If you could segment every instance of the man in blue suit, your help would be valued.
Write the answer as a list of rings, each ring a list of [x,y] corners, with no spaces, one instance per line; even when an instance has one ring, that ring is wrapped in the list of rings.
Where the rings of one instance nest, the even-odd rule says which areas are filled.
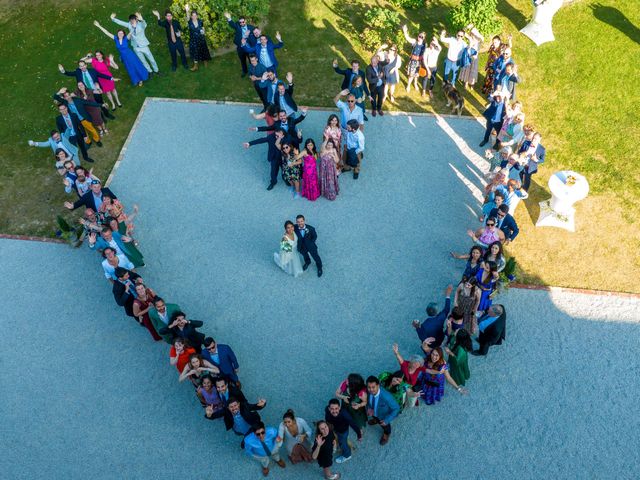
[[[271,71],[277,74],[277,70],[278,62],[275,55],[275,49],[281,48],[284,46],[279,32],[276,32],[275,38],[279,42],[274,44],[265,34],[261,35],[258,43],[254,46],[250,45],[245,38],[242,38],[241,43],[243,49],[245,53],[255,55],[261,64],[269,71]]]
[[[492,95],[493,98],[491,103],[483,113],[483,115],[486,119],[486,128],[483,140],[479,146],[482,147],[488,143],[492,130],[496,130],[496,135],[500,132],[506,113],[504,94],[501,90],[496,90]],[[493,149],[497,149],[497,139]]]
[[[453,286],[449,284],[445,291],[445,304],[443,309],[439,313],[438,310],[437,304],[434,302],[429,303],[426,310],[428,317],[422,324],[417,320],[412,321],[412,325],[416,330],[421,342],[430,337],[435,339],[435,345],[440,346],[444,339],[444,326],[451,307],[451,301],[450,297],[453,290]]]
[[[371,98],[370,92],[368,87],[366,79],[365,72],[359,68],[360,65],[358,60],[352,60],[351,65],[351,69],[340,69],[337,59],[334,59],[332,66],[336,73],[343,76],[343,80],[341,86],[341,90],[350,89],[354,78],[359,77],[362,79],[363,88],[367,98]]]
[[[238,382],[237,370],[240,368],[234,352],[228,345],[222,344],[217,344],[213,338],[207,337],[204,341],[205,348],[203,349],[201,354],[203,358],[207,360],[217,367],[223,375],[237,384]]]
[[[248,55],[243,48],[242,40],[249,40],[249,44],[251,45],[250,36],[255,27],[247,23],[245,16],[240,16],[237,22],[235,22],[231,19],[231,15],[227,12],[223,14],[227,20],[228,24],[234,31],[234,39],[233,41],[236,46],[237,54],[241,64],[242,70],[241,78],[244,78],[248,74],[247,59]]]
[[[29,140],[28,143],[30,146],[47,148],[50,147],[55,157],[55,153],[58,149],[62,149],[73,160],[76,165],[80,165],[80,161],[78,157],[78,148],[69,141],[68,135],[69,129],[63,136],[56,130],[52,130],[49,137],[46,141],[40,142]]]
[[[515,239],[519,232],[519,229],[517,223],[514,218],[509,212],[509,208],[506,204],[502,204],[497,208],[492,209],[489,215],[489,218],[494,217],[498,221],[497,225],[503,232],[505,236],[505,240],[504,244],[507,245]]]
[[[378,378],[370,375],[367,379],[367,390],[368,392],[367,407],[368,425],[374,425],[378,424],[382,427],[383,433],[379,441],[380,445],[387,445],[391,431],[391,423],[397,416],[400,412],[400,407],[391,394],[386,390],[381,388]]]

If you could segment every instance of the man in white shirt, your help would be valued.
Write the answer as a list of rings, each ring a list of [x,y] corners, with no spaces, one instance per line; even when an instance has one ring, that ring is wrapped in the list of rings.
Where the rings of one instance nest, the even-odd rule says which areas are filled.
[[[464,40],[464,33],[462,30],[458,31],[455,37],[446,37],[446,31],[442,29],[440,36],[440,41],[448,46],[447,57],[445,60],[445,68],[443,77],[443,81],[447,81],[450,73],[452,74],[451,83],[455,84],[456,79],[459,67],[458,66],[458,60],[463,49],[468,46]]]
[[[363,110],[356,105],[355,96],[349,93],[348,88],[339,92],[334,98],[334,102],[340,111],[340,121],[342,129],[342,134],[346,136],[347,130],[347,123],[351,120],[357,121],[361,130],[364,130],[364,119]],[[347,102],[343,101],[339,98],[347,94]]]

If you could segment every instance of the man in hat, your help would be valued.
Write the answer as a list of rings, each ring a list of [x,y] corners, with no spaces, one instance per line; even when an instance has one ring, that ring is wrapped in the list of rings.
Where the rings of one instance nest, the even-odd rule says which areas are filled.
[[[486,128],[483,140],[479,146],[482,147],[488,143],[492,130],[495,130],[497,135],[501,130],[506,113],[505,102],[505,96],[502,90],[498,88],[491,96],[492,98],[491,103],[483,113],[486,120]],[[498,142],[496,138],[496,143],[493,148],[497,150]]]
[[[106,195],[113,199],[118,199],[108,187],[103,187],[99,179],[92,179],[91,184],[90,191],[81,196],[78,200],[73,203],[65,201],[64,206],[70,210],[74,210],[82,206],[87,208],[91,208],[94,212],[98,212],[103,202],[104,195]]]
[[[421,323],[417,320],[412,321],[412,325],[416,330],[421,342],[432,336],[435,340],[434,345],[437,346],[441,345],[444,339],[444,328],[451,306],[451,301],[450,297],[453,290],[453,286],[449,284],[445,291],[445,302],[444,307],[439,313],[437,303],[433,302],[429,303],[426,310],[428,318]]]

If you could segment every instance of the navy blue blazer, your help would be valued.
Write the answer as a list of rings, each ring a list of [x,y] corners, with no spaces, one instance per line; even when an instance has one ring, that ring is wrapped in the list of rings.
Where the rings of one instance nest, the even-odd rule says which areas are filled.
[[[74,210],[82,206],[86,208],[90,208],[97,212],[98,210],[96,207],[95,201],[93,195],[93,191],[89,190],[76,201],[73,205]],[[102,187],[101,192],[102,196],[107,195],[114,199],[118,199],[108,187]]]
[[[239,366],[237,359],[232,349],[227,344],[217,344],[217,349],[219,357],[219,362],[215,362],[207,348],[202,350],[202,357],[207,360],[220,369],[221,373],[233,381],[239,380],[234,370],[240,367]]]
[[[271,61],[273,65],[273,68],[277,68],[278,64],[275,54],[275,49],[282,48],[284,44],[281,41],[275,44],[269,39],[267,42],[267,52]],[[248,41],[242,48],[246,53],[253,54],[260,59],[260,52],[262,47],[259,42],[254,45],[250,45],[250,41]]]
[[[234,39],[233,41],[237,48],[242,48],[241,40],[243,39],[242,33],[242,29],[240,25],[232,20],[228,20],[228,24],[234,31]],[[251,44],[257,41],[257,39],[253,41],[250,40],[252,36],[255,38],[252,33],[255,28],[254,26],[247,24],[246,27],[248,28],[249,36],[247,39],[247,43]]]
[[[502,222],[500,228],[503,232],[506,238],[512,241],[518,236],[519,230],[517,223],[512,215],[507,213]],[[493,217],[498,219],[498,209],[494,207],[491,211],[488,217],[489,218]]]
[[[84,141],[82,138],[86,136],[86,132],[79,119],[76,114],[69,111],[69,114],[74,131],[75,129],[76,136],[79,140],[77,141]],[[56,119],[56,124],[57,128],[60,133],[64,133],[67,131],[68,127],[62,115],[59,115]]]
[[[334,67],[334,71],[344,77],[342,83],[341,90],[350,89],[351,85],[352,69],[341,69],[337,67]],[[357,75],[362,78],[362,81],[365,93],[367,97],[371,95],[367,84],[365,72],[361,70],[358,70]],[[380,70],[383,70],[380,66]]]
[[[284,99],[289,106],[297,113],[298,108],[297,104],[293,98],[294,84],[289,84],[286,90],[285,89]],[[278,107],[280,106],[280,98],[281,96],[277,88],[273,96],[273,100],[270,102]]]
[[[450,297],[446,297],[445,304],[443,310],[433,317],[428,317],[417,329],[417,333],[421,342],[430,337],[435,337],[435,345],[440,345],[444,339],[444,326],[451,307],[451,302]]]
[[[494,98],[491,103],[483,113],[483,115],[486,119],[490,121],[493,117],[498,107],[498,103]],[[502,110],[500,116],[500,123],[502,123],[506,114],[506,107],[503,99],[502,103]]]
[[[307,115],[301,115],[294,119],[288,119],[286,129],[282,124],[280,120],[275,121],[272,126],[266,126],[266,125],[257,127],[257,131],[274,131],[281,128],[285,131],[285,141],[291,142],[297,148],[299,147],[300,141],[298,136],[297,125],[305,119]]]
[[[280,163],[282,154],[275,145],[276,138],[273,132],[265,137],[254,140],[247,143],[252,146],[264,143],[268,143],[268,153],[267,157],[269,162],[273,162]]]

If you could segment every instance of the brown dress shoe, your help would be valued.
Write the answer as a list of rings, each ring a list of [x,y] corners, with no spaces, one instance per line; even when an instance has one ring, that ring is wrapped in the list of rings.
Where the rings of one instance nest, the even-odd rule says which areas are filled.
[[[372,110],[372,115],[374,118],[377,114],[376,110]]]
[[[389,435],[383,434],[380,439],[379,443],[383,446],[387,444],[389,439]]]
[[[284,460],[280,459],[280,460],[276,462],[278,466],[282,467],[280,468],[285,468],[286,466],[286,464]]]
[[[265,477],[269,475],[269,468],[267,467],[263,467],[262,469],[262,473]]]
[[[378,114],[381,116],[384,116],[384,114],[382,110],[378,110]]]

